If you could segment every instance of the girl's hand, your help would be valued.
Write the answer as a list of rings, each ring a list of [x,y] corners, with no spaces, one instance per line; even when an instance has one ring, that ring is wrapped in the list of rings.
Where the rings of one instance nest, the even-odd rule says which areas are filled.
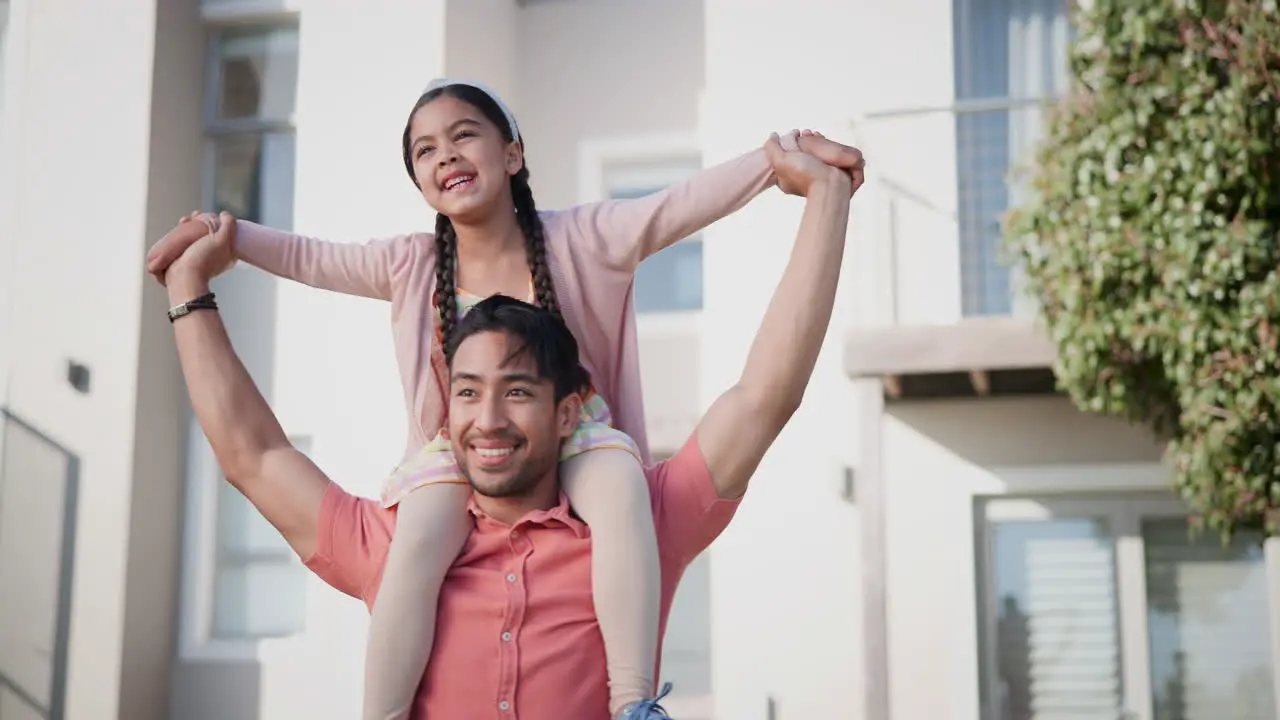
[[[807,197],[814,183],[838,181],[850,187],[850,194],[856,188],[851,180],[851,175],[844,170],[830,166],[819,158],[802,151],[787,152],[783,149],[778,134],[773,134],[765,144],[766,154],[777,176],[779,189],[789,194]]]
[[[221,217],[217,215],[196,211],[179,220],[179,224],[153,245],[146,257],[146,270],[163,285],[165,275],[170,265],[180,257],[186,250],[203,237],[217,231],[223,222],[234,222],[235,218],[227,213],[222,213]]]

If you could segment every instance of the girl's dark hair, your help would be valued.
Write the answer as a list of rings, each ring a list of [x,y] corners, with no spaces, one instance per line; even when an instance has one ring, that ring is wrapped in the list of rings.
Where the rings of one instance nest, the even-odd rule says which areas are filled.
[[[562,318],[547,262],[544,227],[538,214],[529,182],[529,171],[526,163],[510,180],[517,221],[525,237],[528,261],[532,277],[535,301],[557,318]],[[441,347],[447,346],[457,326],[456,282],[457,260],[456,234],[449,217],[437,212],[435,233],[436,251],[436,285],[433,301],[438,314]],[[402,136],[402,153],[406,169],[414,184],[421,187],[415,173],[410,144],[412,119],[419,109],[441,96],[449,96],[472,105],[497,127],[508,144],[516,140],[501,108],[486,92],[468,85],[450,85],[422,94],[411,112]]]

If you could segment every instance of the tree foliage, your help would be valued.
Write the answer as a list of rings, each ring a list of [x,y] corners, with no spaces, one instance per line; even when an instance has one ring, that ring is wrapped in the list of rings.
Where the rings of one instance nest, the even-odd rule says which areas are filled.
[[[1076,37],[1070,60],[1074,88],[1052,113],[1030,174],[1029,201],[1009,214],[1006,231],[1013,260],[1025,266],[1030,293],[1040,302],[1045,323],[1060,352],[1056,370],[1060,385],[1080,408],[1148,423],[1168,441],[1179,489],[1203,525],[1227,534],[1248,527],[1280,532],[1280,116],[1280,13],[1274,0],[1093,0],[1080,3],[1075,14]]]

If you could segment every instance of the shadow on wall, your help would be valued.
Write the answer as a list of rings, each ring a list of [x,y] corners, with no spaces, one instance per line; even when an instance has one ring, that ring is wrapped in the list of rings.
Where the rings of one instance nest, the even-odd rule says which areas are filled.
[[[997,467],[1136,462],[1158,462],[1164,449],[1149,430],[1117,419],[1087,414],[1076,409],[1067,399],[1060,397],[1038,397],[896,403],[886,406],[886,416],[934,442],[954,455],[978,466]]]

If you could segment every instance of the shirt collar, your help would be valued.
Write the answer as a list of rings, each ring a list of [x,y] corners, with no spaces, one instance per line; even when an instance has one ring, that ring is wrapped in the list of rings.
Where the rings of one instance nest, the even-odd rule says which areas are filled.
[[[513,524],[509,526],[486,515],[475,502],[474,493],[468,500],[468,512],[480,523],[500,527],[505,530],[516,529],[526,525],[553,526],[559,524],[573,531],[578,538],[587,537],[587,526],[572,511],[566,494],[560,490],[557,504],[550,509],[530,511]]]

